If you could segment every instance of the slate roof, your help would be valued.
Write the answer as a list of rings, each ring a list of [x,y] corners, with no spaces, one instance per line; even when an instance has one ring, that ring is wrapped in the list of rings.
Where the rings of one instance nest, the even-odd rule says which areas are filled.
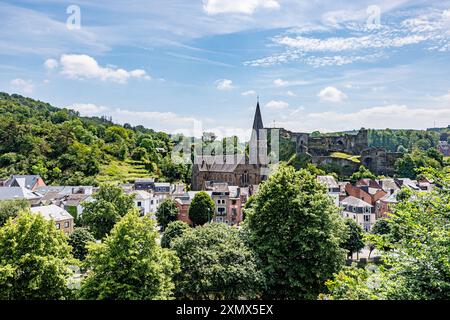
[[[338,184],[333,176],[317,176],[317,180],[324,184],[329,188],[339,188],[339,184]]]
[[[9,187],[11,186],[15,186],[24,187],[30,189],[34,188],[33,187],[40,178],[40,176],[38,175],[12,175],[10,179],[6,181],[5,186]]]
[[[39,199],[43,196],[42,195],[36,192],[34,192],[26,188],[22,187],[0,187],[0,200],[6,200],[23,199],[32,200]]]
[[[341,204],[346,206],[349,205],[355,207],[370,207],[372,208],[373,206],[364,201],[352,196],[349,196],[341,201]]]
[[[73,218],[67,211],[62,208],[55,205],[47,205],[49,206],[32,207],[31,210],[32,213],[40,213],[45,219],[49,220],[58,221],[70,219],[74,219]]]

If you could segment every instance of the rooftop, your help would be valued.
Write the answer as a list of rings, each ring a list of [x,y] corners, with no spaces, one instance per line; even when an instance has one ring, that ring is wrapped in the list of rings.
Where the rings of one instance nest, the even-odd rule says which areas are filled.
[[[45,219],[49,220],[58,221],[62,220],[73,219],[73,218],[67,211],[62,208],[55,205],[47,205],[49,206],[32,207],[31,210],[32,213],[40,213]]]

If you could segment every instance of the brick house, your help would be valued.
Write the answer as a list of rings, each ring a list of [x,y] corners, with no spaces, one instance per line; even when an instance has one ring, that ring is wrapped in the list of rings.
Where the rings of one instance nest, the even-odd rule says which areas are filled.
[[[68,235],[72,234],[74,229],[74,219],[71,214],[62,208],[55,205],[47,205],[49,206],[32,207],[30,212],[34,213],[41,214],[45,219],[50,221],[54,221],[55,227],[59,230],[61,230]]]

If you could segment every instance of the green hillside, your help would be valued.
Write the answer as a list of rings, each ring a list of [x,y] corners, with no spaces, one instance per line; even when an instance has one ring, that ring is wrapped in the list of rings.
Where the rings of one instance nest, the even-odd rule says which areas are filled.
[[[117,125],[104,118],[92,117],[82,117],[75,111],[57,108],[46,103],[21,96],[0,93],[0,180],[12,174],[40,174],[47,183],[72,185],[81,184],[96,184],[104,182],[130,182],[139,177],[151,176],[168,181],[190,181],[190,167],[185,165],[175,165],[170,159],[173,143],[168,134],[147,129],[141,126]]]

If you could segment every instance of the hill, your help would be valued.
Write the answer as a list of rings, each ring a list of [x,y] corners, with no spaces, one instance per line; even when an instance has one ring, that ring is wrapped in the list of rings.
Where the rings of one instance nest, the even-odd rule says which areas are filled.
[[[82,117],[75,111],[57,107],[15,94],[0,93],[0,178],[5,178],[12,174],[40,174],[47,183],[72,185],[87,184],[97,184],[103,182],[130,182],[139,177],[152,176],[163,181],[190,181],[190,166],[174,164],[170,159],[173,143],[168,134],[147,129],[142,126],[117,125],[105,118],[91,117]]]

